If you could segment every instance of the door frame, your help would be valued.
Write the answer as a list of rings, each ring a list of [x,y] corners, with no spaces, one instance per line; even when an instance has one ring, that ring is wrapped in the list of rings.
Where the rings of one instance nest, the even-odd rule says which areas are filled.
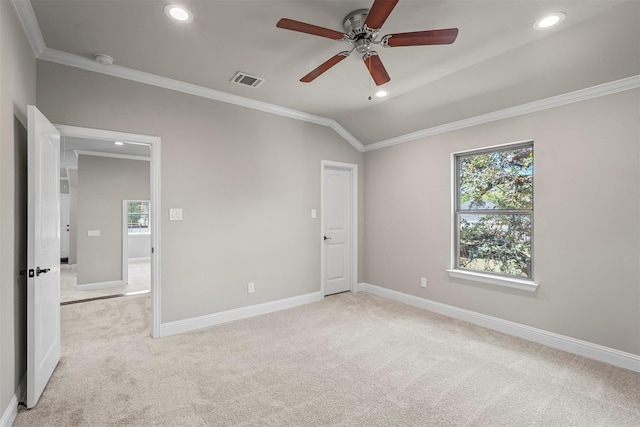
[[[145,202],[149,203],[151,209],[150,200],[146,199],[123,199],[122,210],[122,235],[122,280],[125,285],[128,285],[128,263],[129,265],[128,250],[129,246],[128,241],[129,236],[128,229],[128,207],[129,203],[141,202]],[[150,208],[149,216],[149,220],[150,226],[153,219],[151,216],[151,210]]]
[[[321,202],[320,217],[321,221],[319,241],[320,241],[321,266],[320,270],[321,276],[321,292],[324,297],[325,288],[325,246],[323,237],[325,232],[324,209],[326,205],[325,196],[325,173],[328,168],[341,169],[349,173],[349,177],[351,204],[351,232],[349,236],[351,252],[349,256],[351,266],[350,291],[354,293],[357,289],[358,269],[358,165],[356,164],[326,160],[321,160],[321,184],[320,188],[321,196]]]
[[[64,256],[63,251],[65,239],[65,233],[66,235],[66,241],[67,261],[69,256],[70,242],[70,233],[69,229],[70,225],[70,193],[61,193],[60,196],[60,217],[61,221],[60,225],[61,233],[61,243],[62,241],[60,259],[66,258]],[[63,213],[66,209],[67,221],[67,225],[63,227],[64,222],[62,221],[63,217]],[[66,227],[67,228],[66,232],[62,229]],[[66,202],[62,201],[66,198]]]
[[[54,124],[63,136],[111,140],[122,140],[150,145],[150,217],[157,219],[151,222],[151,244],[152,248],[151,261],[151,282],[150,286],[152,305],[152,321],[151,330],[153,339],[160,337],[161,311],[161,243],[160,205],[161,151],[161,138],[156,136],[138,134],[74,126]]]

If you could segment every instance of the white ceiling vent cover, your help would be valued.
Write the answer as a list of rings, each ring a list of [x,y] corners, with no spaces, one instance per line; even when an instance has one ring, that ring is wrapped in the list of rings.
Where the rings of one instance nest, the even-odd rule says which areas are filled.
[[[237,72],[235,76],[231,80],[231,82],[244,86],[255,88],[264,82],[263,78],[256,77],[243,72]]]

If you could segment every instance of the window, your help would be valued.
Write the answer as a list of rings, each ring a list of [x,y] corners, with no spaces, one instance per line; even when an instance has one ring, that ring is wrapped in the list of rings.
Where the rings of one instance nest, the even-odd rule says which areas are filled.
[[[149,202],[128,202],[127,214],[128,234],[140,234],[149,233]]]
[[[533,281],[533,255],[533,142],[528,143],[459,154],[455,155],[455,211],[454,234],[455,238],[454,265],[455,270],[466,270],[528,281]]]

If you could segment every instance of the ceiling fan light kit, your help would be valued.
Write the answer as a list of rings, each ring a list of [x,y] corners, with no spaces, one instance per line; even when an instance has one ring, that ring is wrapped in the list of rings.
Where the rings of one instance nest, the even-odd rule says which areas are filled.
[[[351,44],[351,49],[337,54],[300,79],[301,82],[310,83],[325,72],[350,55],[354,50],[363,55],[362,59],[376,85],[380,86],[391,80],[377,52],[371,49],[373,45],[379,45],[384,48],[406,46],[418,46],[452,44],[456,39],[458,32],[458,28],[392,34],[388,34],[377,40],[380,29],[399,0],[375,0],[370,10],[366,9],[358,9],[348,14],[343,21],[344,33],[329,29],[286,18],[279,19],[276,27],[327,38],[339,41],[345,41]]]

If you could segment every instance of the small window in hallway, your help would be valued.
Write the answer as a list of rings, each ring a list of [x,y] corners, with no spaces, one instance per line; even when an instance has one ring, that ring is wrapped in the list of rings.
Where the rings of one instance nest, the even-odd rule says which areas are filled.
[[[150,221],[149,223],[150,202],[130,202],[128,205],[128,234],[147,234],[150,232],[149,227]]]

